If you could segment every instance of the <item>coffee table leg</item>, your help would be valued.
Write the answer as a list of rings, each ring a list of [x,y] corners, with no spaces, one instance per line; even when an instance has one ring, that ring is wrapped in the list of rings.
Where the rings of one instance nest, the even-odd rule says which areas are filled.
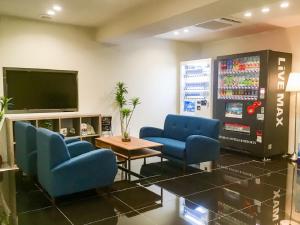
[[[128,171],[129,169],[128,176],[128,180],[131,181],[131,173],[130,175],[131,167],[131,160],[129,157],[128,162]]]
[[[128,176],[128,172],[126,170],[125,172],[125,180],[127,180]],[[125,169],[127,169],[127,160],[125,160],[124,165]]]
[[[144,165],[146,165],[147,161],[146,163],[146,158],[144,158]]]
[[[161,174],[163,171],[163,159],[162,155],[160,156],[161,160],[160,162],[161,170]]]

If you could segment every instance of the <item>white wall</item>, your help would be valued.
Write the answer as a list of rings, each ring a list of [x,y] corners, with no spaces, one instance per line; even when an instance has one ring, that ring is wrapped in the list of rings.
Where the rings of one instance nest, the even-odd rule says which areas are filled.
[[[300,72],[300,26],[286,29],[280,29],[272,31],[241,37],[223,40],[219,41],[209,42],[201,44],[199,57],[214,57],[224,55],[247,52],[269,49],[277,51],[290,52],[293,54],[293,60],[292,71],[296,72]],[[291,95],[290,114],[290,129],[289,152],[292,152],[294,148],[294,135],[295,99],[293,94]],[[300,107],[298,107],[298,126],[299,128],[300,112]],[[297,135],[298,142],[300,142],[300,135],[298,130]],[[300,106],[300,99],[298,102],[298,106]]]
[[[193,58],[196,53],[195,46],[188,44],[172,42],[164,40],[150,39],[123,46],[113,47],[109,55],[106,55],[107,64],[110,68],[110,76],[114,76],[113,84],[119,80],[126,82],[129,90],[129,97],[137,96],[141,98],[142,104],[137,109],[134,115],[134,119],[132,125],[131,133],[137,136],[140,127],[147,125],[162,127],[166,115],[170,113],[177,113],[179,109],[179,97],[178,93],[179,89],[179,61]],[[114,118],[119,117],[116,112]],[[112,96],[108,98],[114,98]]]
[[[80,94],[79,99],[81,109],[87,109],[91,111],[99,110],[99,105],[97,97],[90,90],[98,90],[104,85],[95,80],[100,73],[104,70],[99,53],[100,44],[92,40],[93,34],[90,30],[72,26],[67,26],[30,21],[4,17],[0,21],[0,66],[15,67],[40,68],[56,69],[75,70],[79,70],[79,90]],[[1,90],[2,88],[2,72],[1,74]],[[89,102],[84,100],[89,97]]]
[[[143,104],[138,107],[132,122],[131,134],[137,135],[140,128],[145,125],[162,126],[165,115],[169,113],[176,113],[178,109],[178,61],[192,58],[196,52],[194,44],[188,44],[155,39],[142,40],[125,46],[104,46],[95,41],[94,32],[86,28],[27,20],[10,17],[0,17],[0,67],[15,67],[75,70],[79,70],[79,111],[84,112],[98,112],[104,114],[112,114],[114,118],[114,132],[119,132],[118,116],[113,107],[113,89],[116,81],[124,81],[128,86],[130,96],[139,96]],[[2,69],[0,75],[0,95],[3,95]]]

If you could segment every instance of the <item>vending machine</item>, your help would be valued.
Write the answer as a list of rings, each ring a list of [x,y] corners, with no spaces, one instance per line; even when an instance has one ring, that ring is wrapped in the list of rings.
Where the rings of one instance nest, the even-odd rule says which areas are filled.
[[[266,158],[287,153],[288,147],[289,106],[289,95],[285,90],[289,74],[291,70],[292,55],[288,53],[277,52],[269,50],[218,57],[215,64],[214,87],[214,109],[213,114],[215,118],[220,120],[220,140],[222,148],[238,151],[250,154],[259,157]]]
[[[198,60],[181,62],[180,69],[180,114],[187,115],[200,116],[210,118],[212,117],[212,59],[202,59]]]

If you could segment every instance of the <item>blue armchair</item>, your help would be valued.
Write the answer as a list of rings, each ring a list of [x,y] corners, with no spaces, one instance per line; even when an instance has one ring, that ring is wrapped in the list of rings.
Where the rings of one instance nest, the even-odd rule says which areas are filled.
[[[140,138],[160,143],[164,145],[163,150],[162,148],[163,157],[172,160],[181,162],[186,165],[215,160],[219,157],[220,148],[220,144],[218,140],[219,130],[219,121],[214,119],[210,119],[199,117],[176,115],[168,115],[165,120],[164,129],[149,127],[143,127],[140,131]]]
[[[67,145],[59,134],[40,127],[37,132],[38,179],[41,185],[49,194],[53,198],[86,190],[101,187],[110,186],[113,182],[117,172],[117,167],[115,155],[111,150],[104,149],[98,150],[93,150],[91,146],[84,144],[76,145]]]
[[[36,136],[36,127],[27,122],[17,121],[14,125],[14,130],[16,145],[16,162],[18,166],[24,173],[28,175],[33,176],[37,174],[37,159]],[[71,138],[67,139],[64,139],[66,144],[71,145],[71,150],[76,149],[70,153],[72,155],[79,151],[78,148],[74,147],[75,145],[79,144],[79,146],[83,145],[87,145],[91,146],[91,144],[85,141],[81,142],[79,138]]]

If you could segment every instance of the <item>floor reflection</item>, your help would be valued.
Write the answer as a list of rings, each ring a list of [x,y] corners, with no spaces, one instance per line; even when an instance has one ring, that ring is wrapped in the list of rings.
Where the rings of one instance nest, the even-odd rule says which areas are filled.
[[[161,166],[159,159],[149,160],[146,164],[138,160],[134,162],[133,169],[146,178],[127,181],[120,170],[113,186],[108,189],[98,189],[63,197],[53,204],[39,186],[35,179],[24,176],[19,171],[6,171],[0,172],[0,224],[22,225],[75,224],[102,224],[113,225],[142,224],[175,225],[179,224],[190,225],[237,225],[248,224],[252,225],[299,224],[300,218],[300,167],[281,158],[264,163],[242,155],[227,153],[222,155],[217,162],[191,166],[184,173],[181,166],[167,161]]]

